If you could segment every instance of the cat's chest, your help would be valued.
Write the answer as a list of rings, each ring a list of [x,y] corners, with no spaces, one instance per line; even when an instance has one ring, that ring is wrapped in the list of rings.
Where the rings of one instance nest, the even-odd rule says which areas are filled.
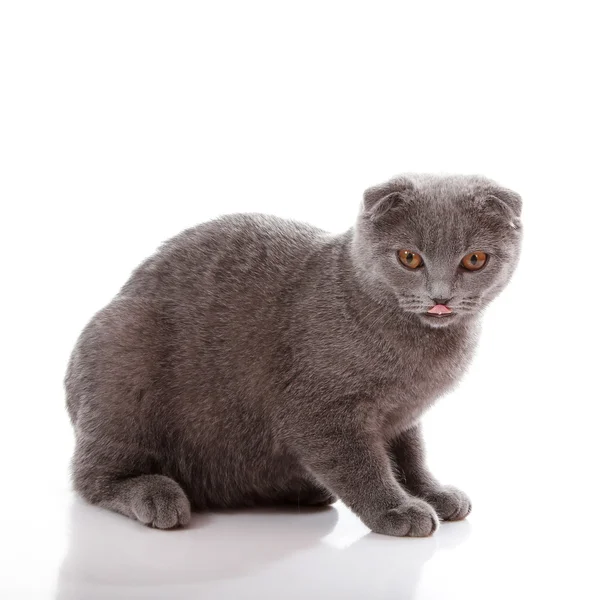
[[[376,401],[378,423],[387,438],[413,424],[437,399],[455,386],[463,375],[471,359],[476,340],[470,331],[454,335],[434,335],[426,336],[400,350],[387,385],[383,387]]]

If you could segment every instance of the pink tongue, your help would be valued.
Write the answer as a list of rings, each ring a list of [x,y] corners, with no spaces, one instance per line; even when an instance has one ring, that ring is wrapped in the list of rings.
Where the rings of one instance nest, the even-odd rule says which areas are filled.
[[[433,306],[429,311],[428,309],[428,313],[441,315],[442,314],[450,314],[452,311],[447,306],[440,304]]]

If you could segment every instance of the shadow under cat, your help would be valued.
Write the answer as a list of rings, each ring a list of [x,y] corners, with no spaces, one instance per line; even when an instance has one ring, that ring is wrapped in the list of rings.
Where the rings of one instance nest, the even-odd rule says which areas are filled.
[[[71,506],[68,551],[60,569],[56,600],[162,598],[173,600],[188,598],[228,598],[251,597],[270,598],[341,597],[345,598],[414,597],[423,565],[439,550],[456,546],[467,538],[470,530],[467,522],[443,524],[435,537],[419,539],[390,538],[372,533],[343,505],[319,509],[255,509],[194,515],[191,525],[185,529],[166,532],[147,528],[120,516],[85,504],[76,498]]]

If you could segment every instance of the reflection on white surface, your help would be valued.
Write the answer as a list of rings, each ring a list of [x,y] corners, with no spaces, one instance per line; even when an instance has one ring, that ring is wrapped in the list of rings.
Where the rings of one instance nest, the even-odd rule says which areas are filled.
[[[59,571],[56,600],[70,600],[112,598],[303,598],[307,597],[374,598],[415,598],[423,565],[440,550],[457,546],[468,538],[470,529],[468,522],[443,525],[435,537],[424,539],[398,539],[372,534],[342,505],[320,510],[252,510],[195,515],[190,528],[173,531],[152,530],[114,514],[86,505],[76,498],[71,505],[67,552]]]

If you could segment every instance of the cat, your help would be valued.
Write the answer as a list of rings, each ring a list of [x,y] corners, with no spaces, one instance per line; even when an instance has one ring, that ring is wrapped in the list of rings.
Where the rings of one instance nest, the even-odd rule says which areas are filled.
[[[72,466],[74,488],[86,500],[162,530],[188,524],[191,510],[277,504],[323,506],[340,499],[374,532],[396,536],[430,536],[442,520],[461,520],[469,514],[472,503],[463,491],[439,483],[426,466],[420,419],[425,410],[459,381],[474,351],[483,310],[507,284],[518,262],[521,234],[521,196],[481,176],[407,174],[366,190],[355,227],[336,236],[305,224],[257,214],[233,214],[193,227],[170,240],[135,270],[113,301],[95,315],[80,336],[72,354],[65,379],[67,406],[77,437]]]

